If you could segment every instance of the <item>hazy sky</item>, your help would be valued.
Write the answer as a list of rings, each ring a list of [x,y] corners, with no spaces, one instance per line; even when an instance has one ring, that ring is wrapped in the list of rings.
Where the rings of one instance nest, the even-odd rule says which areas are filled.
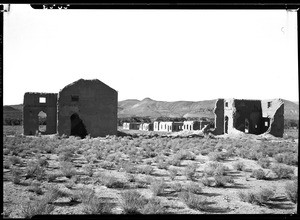
[[[96,78],[118,91],[118,101],[126,99],[142,99],[147,97],[163,101],[177,101],[181,100],[196,101],[220,98],[236,98],[257,99],[280,98],[298,102],[297,32],[297,13],[283,10],[34,10],[28,5],[11,5],[11,11],[4,14],[4,105],[21,104],[25,92],[58,92],[66,85],[81,78],[90,79]]]

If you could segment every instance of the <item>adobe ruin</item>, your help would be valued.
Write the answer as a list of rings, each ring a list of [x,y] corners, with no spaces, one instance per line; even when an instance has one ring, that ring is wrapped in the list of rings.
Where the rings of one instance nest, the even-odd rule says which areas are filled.
[[[129,122],[131,123],[127,122],[124,122],[123,125],[123,129],[128,130],[141,130],[142,123],[140,122]]]
[[[173,122],[172,125],[172,131],[181,131],[182,130],[183,122]]]
[[[108,135],[117,135],[117,117],[118,95],[117,91],[111,88],[97,79],[93,80],[87,80],[81,79],[64,87],[59,93],[25,93],[24,97],[23,118],[24,123],[23,127],[24,131],[24,135],[34,135],[39,129],[39,122],[38,115],[40,111],[46,112],[47,118],[46,131],[40,133],[45,134],[54,134],[58,132],[59,135],[71,135],[83,137],[89,134],[92,137],[102,137]]]
[[[126,122],[124,122],[123,125],[123,129],[128,130],[130,129],[130,123]]]
[[[172,122],[168,121],[167,122],[165,121],[161,121],[159,124],[159,131],[172,132]]]
[[[58,103],[58,134],[70,136],[71,135],[83,137],[88,134],[92,137],[102,137],[108,135],[117,135],[117,116],[118,96],[117,91],[113,89],[97,79],[93,80],[87,80],[81,79],[66,86],[59,92]]]
[[[200,120],[200,130],[201,130],[206,126],[208,125],[208,127],[210,123],[211,122],[207,121]]]
[[[52,134],[56,133],[57,121],[57,93],[36,93],[28,92],[24,94],[23,107],[23,135],[35,135],[37,131],[43,134]],[[39,130],[39,116],[38,116],[40,112],[44,112],[46,115],[46,130],[44,131]]]
[[[183,124],[182,130],[185,131],[190,131],[199,130],[200,128],[200,122],[198,121],[184,121]]]
[[[153,124],[153,130],[155,131],[159,131],[159,123],[161,122],[155,121]]]
[[[158,131],[162,131],[169,132],[179,131],[182,130],[183,122],[178,122],[166,121],[162,121],[157,124],[158,126]],[[154,128],[157,128],[155,127],[156,125],[154,121],[154,123]]]
[[[142,123],[140,126],[139,130],[148,131],[153,131],[153,123]]]
[[[267,133],[271,134],[276,137],[283,137],[284,127],[284,103],[281,99],[263,100],[255,100],[233,99],[218,99],[216,102],[214,111],[215,117],[215,127],[212,133],[216,135],[227,134],[231,134],[237,131],[253,134],[260,134]]]

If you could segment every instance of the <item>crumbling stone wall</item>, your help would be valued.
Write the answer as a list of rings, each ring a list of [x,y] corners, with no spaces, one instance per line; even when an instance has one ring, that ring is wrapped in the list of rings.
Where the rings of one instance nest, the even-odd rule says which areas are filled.
[[[215,116],[215,127],[212,131],[213,134],[216,135],[220,135],[224,134],[224,99],[218,99],[215,104],[214,112]]]
[[[284,105],[283,101],[279,99],[267,100],[255,100],[233,99],[218,99],[216,103],[214,111],[215,115],[215,128],[212,132],[213,134],[218,135],[226,133],[234,133],[238,130],[246,133],[257,134],[261,134],[265,132],[269,133],[277,137],[282,137],[284,130]]]
[[[269,118],[269,126],[266,132],[271,134],[275,136],[276,137],[283,137],[284,129],[284,102],[280,99],[274,99],[270,100],[262,100],[262,114],[264,118]]]
[[[45,134],[55,134],[57,131],[57,93],[32,93],[28,92],[24,94],[23,109],[23,131],[24,135],[35,135],[36,131],[39,131],[39,120],[38,115],[40,111],[45,112],[47,116],[46,121],[46,131],[40,133]],[[41,97],[46,102],[41,102]]]
[[[224,102],[224,132],[222,133],[231,133],[234,129],[234,125],[236,121],[235,122],[236,110],[234,100],[235,99],[225,99]]]
[[[81,79],[66,86],[59,92],[58,105],[58,131],[59,135],[71,135],[72,132],[82,132],[80,131],[75,131],[76,123],[73,126],[71,117],[76,118],[77,122],[82,124],[81,129],[86,129],[86,132],[92,137],[111,135],[117,135],[117,117],[118,95],[116,91],[105,84],[98,80],[87,80]],[[70,128],[72,124],[73,128]]]
[[[232,130],[234,128],[238,130],[246,133],[257,134],[261,134],[261,120],[262,116],[261,101],[259,100],[253,100],[235,99],[231,99],[231,102],[233,106],[232,110],[232,114],[233,124],[228,129],[229,134]],[[232,119],[230,118],[229,122]]]

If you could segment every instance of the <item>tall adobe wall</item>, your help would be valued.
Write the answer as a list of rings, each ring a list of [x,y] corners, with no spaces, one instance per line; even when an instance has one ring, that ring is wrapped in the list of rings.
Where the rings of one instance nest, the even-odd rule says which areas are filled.
[[[65,134],[66,136],[74,135],[74,132],[85,133],[90,134],[91,137],[102,137],[108,135],[117,135],[117,116],[118,96],[117,91],[98,80],[87,80],[81,79],[66,86],[59,92],[58,105],[58,131],[59,135]],[[77,124],[81,123],[81,127]]]
[[[28,92],[24,94],[23,109],[23,135],[35,135],[38,130],[39,132],[39,120],[38,115],[41,110],[47,115],[46,122],[46,131],[40,133],[45,134],[55,134],[57,131],[57,93],[36,93]]]
[[[214,112],[215,116],[215,127],[213,131],[211,132],[215,135],[219,135],[224,134],[224,99],[218,99],[215,104]]]
[[[267,117],[270,118],[270,125],[266,133],[269,133],[276,137],[283,137],[284,129],[284,104],[283,100],[279,99],[273,99],[271,100],[262,100],[262,113],[263,117]]]

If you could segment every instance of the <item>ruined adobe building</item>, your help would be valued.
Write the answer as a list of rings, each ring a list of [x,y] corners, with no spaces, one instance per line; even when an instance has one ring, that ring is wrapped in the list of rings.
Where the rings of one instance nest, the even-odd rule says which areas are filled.
[[[116,91],[105,84],[98,80],[87,80],[81,79],[66,86],[60,91],[57,100],[57,94],[43,93],[25,93],[24,98],[24,111],[23,115],[24,119],[24,135],[34,135],[38,129],[38,112],[42,110],[47,114],[47,122],[45,134],[54,134],[58,132],[59,136],[64,134],[68,136],[72,135],[77,136],[84,137],[88,134],[92,137],[111,135],[117,135],[117,115],[118,95]],[[43,102],[40,101],[42,97]]]
[[[64,87],[59,93],[58,102],[58,135],[75,135],[83,137],[88,134],[92,137],[111,135],[117,135],[117,117],[118,95],[116,91],[105,84],[98,80],[85,80],[81,79]]]
[[[47,114],[47,122],[46,131],[42,134],[52,134],[56,133],[57,127],[57,93],[30,93],[28,92],[24,94],[23,111],[23,123],[24,135],[35,135],[39,128],[39,121],[38,114],[42,111]]]
[[[140,126],[139,130],[148,131],[153,131],[153,123],[142,123]]]
[[[159,131],[159,123],[161,122],[155,121],[153,124],[153,130],[155,131]]]
[[[210,122],[206,121],[200,120],[200,130],[204,128],[205,126],[210,124]]]
[[[141,128],[143,124],[140,122],[129,122],[131,123],[127,122],[124,122],[123,125],[123,129],[128,130],[142,130]]]
[[[123,129],[128,130],[130,129],[130,123],[124,122],[123,125]]]
[[[158,125],[158,131],[162,131],[169,132],[179,131],[182,130],[183,122],[175,122],[167,121],[164,121],[160,122],[156,124],[155,125],[155,121],[154,124],[154,128],[156,128],[155,126]]]
[[[172,130],[172,122],[167,122],[163,121],[159,123],[159,131],[171,132]]]
[[[254,100],[232,99],[218,99],[216,102],[214,111],[215,115],[215,129],[211,132],[216,135],[220,135],[226,133],[228,134],[233,133],[237,130],[247,133],[256,134],[269,133],[277,137],[282,137],[284,130],[284,104],[281,99],[263,100]]]
[[[173,122],[172,127],[172,131],[181,131],[183,126],[183,122]]]
[[[185,131],[190,131],[199,130],[200,128],[200,122],[196,121],[184,121],[183,124],[182,130]]]

